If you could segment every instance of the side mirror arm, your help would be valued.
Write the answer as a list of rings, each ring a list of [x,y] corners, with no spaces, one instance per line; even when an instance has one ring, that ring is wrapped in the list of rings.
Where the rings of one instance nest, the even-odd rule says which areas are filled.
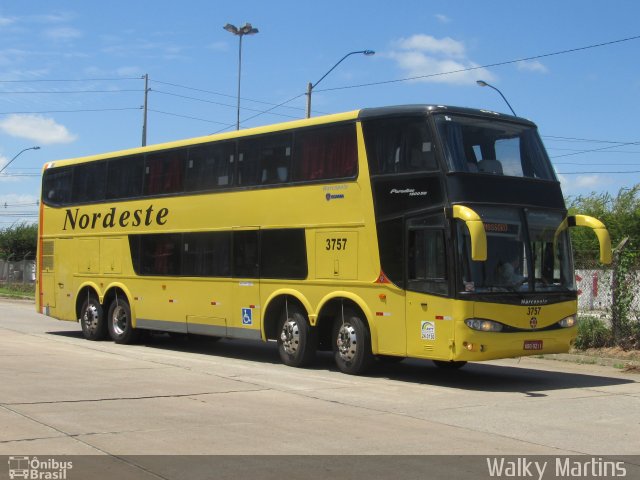
[[[451,217],[460,220],[464,222],[469,232],[471,240],[471,257],[473,261],[487,261],[487,239],[484,224],[480,216],[475,211],[468,207],[460,205],[454,205],[451,211]]]

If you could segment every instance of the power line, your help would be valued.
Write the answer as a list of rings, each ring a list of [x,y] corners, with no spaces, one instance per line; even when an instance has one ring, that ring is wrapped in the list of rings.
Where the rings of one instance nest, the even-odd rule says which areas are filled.
[[[114,78],[96,78],[74,79],[28,79],[20,80],[0,80],[0,83],[27,83],[50,82],[81,82],[104,81],[109,81],[132,80],[139,80],[144,77],[116,77]]]
[[[584,152],[584,149],[572,149],[568,148],[552,147],[547,147],[547,150],[565,151],[574,152]],[[634,154],[640,154],[640,150],[636,151],[616,150],[610,150],[606,153],[613,153]]]
[[[471,71],[529,61],[544,58],[597,48],[639,39],[640,35],[621,39],[570,49],[548,53],[512,60],[497,62],[488,64],[449,71],[390,80],[366,83],[354,85],[330,88],[321,89],[315,90],[318,92],[324,92],[388,84],[435,77],[440,76]]]
[[[0,179],[10,177],[38,177],[41,175],[38,173],[3,173],[1,174],[0,175]]]
[[[0,94],[70,94],[93,93],[118,93],[135,92],[140,93],[144,90],[136,89],[116,89],[114,90],[63,90],[55,91],[57,90],[39,91],[4,91],[0,90]]]
[[[578,142],[601,143],[620,144],[626,142],[620,141],[603,140],[595,139],[590,139],[571,137],[561,136],[545,135],[541,135],[542,138],[549,138],[561,141]]]
[[[221,106],[230,107],[236,109],[237,106],[200,98],[187,96],[164,91],[158,90],[152,90],[153,92],[185,99],[187,99]],[[274,107],[266,111],[259,110],[246,107],[244,107],[241,109],[255,112],[259,112],[261,114],[268,112],[272,110],[277,107]],[[299,119],[300,117],[279,113],[274,113],[272,114],[284,117],[291,118]]]
[[[172,86],[189,90],[221,96],[228,98],[237,99],[237,96],[194,87],[151,79],[149,79],[153,82],[165,85]],[[304,107],[298,107],[281,105],[277,105],[273,103],[244,97],[241,97],[241,100],[246,101],[267,105],[274,106],[280,106],[284,108],[292,109],[294,110],[305,111]]]
[[[30,202],[23,202],[13,203],[3,202],[5,203],[0,202],[0,207],[4,208],[20,206],[39,206],[39,202],[37,201],[34,201]]]
[[[60,113],[75,113],[98,112],[118,111],[137,110],[141,110],[143,107],[125,107],[121,108],[115,108],[93,109],[62,110],[35,111],[0,112],[0,115],[25,114],[37,114]]]
[[[223,125],[227,125],[226,123],[217,121],[204,119],[196,117],[183,115],[169,112],[161,111],[153,109],[148,109],[149,112],[159,113],[162,114],[176,117],[183,118],[200,121],[210,123],[218,124]]]
[[[640,141],[636,141],[633,142],[620,143],[604,147],[593,149],[584,150],[566,154],[558,155],[549,158],[560,158],[577,155],[585,153],[597,152],[602,151],[620,146],[640,145]]]
[[[281,103],[276,105],[269,109],[261,112],[257,114],[242,120],[241,120],[240,124],[250,120],[267,113],[276,108],[280,107],[297,99],[305,95],[305,93],[301,93]],[[212,134],[216,134],[235,126],[235,124],[229,124],[224,128],[214,132]]]
[[[572,165],[589,166],[596,167],[600,166],[604,167],[613,166],[620,166],[635,167],[640,166],[640,163],[591,163],[587,165],[583,162],[553,162],[554,165]]]
[[[572,172],[556,172],[557,174],[562,175],[568,175],[591,174],[623,174],[640,173],[640,170],[636,171],[594,171]]]

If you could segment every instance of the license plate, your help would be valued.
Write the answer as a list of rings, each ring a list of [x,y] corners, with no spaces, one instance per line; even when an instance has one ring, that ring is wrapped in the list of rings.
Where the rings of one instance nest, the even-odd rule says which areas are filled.
[[[543,341],[541,340],[525,340],[524,343],[524,350],[542,350],[543,348]]]

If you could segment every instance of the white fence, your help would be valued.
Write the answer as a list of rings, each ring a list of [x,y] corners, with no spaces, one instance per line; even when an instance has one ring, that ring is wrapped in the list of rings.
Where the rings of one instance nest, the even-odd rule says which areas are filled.
[[[35,283],[36,275],[36,263],[35,259],[24,259],[15,261],[11,259],[0,259],[0,283],[27,284],[31,284]]]
[[[613,270],[583,269],[579,269],[575,271],[579,295],[578,298],[578,310],[583,313],[590,312],[598,312],[606,314],[610,314],[612,305],[612,286]],[[631,306],[631,310],[635,312],[640,312],[640,271],[635,271],[627,277],[626,281],[632,285],[634,290],[633,300]]]

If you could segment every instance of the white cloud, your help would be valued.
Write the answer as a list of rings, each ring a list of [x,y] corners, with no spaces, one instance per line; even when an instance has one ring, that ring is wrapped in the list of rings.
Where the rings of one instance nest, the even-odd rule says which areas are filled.
[[[123,67],[120,67],[116,69],[116,73],[118,76],[131,77],[142,76],[143,72],[142,68],[134,66],[127,66]]]
[[[451,56],[461,58],[465,56],[465,48],[464,44],[449,37],[438,39],[429,35],[417,34],[405,39],[401,39],[395,43],[401,50],[415,50],[428,53]]]
[[[60,124],[56,123],[54,119],[45,117],[40,115],[11,115],[0,122],[0,131],[10,136],[32,140],[44,145],[70,143],[76,140],[77,136],[69,132],[66,127]]]
[[[8,17],[0,16],[0,27],[6,27],[14,23],[16,19]]]
[[[67,41],[76,39],[82,37],[82,32],[76,29],[69,27],[61,27],[57,28],[49,29],[44,32],[45,36],[50,39],[56,41]]]
[[[521,61],[516,64],[519,70],[527,71],[539,73],[548,73],[548,68],[543,64],[536,60],[534,61]]]
[[[612,178],[607,176],[590,174],[578,175],[566,175],[558,174],[558,178],[561,184],[564,195],[575,195],[604,190],[614,183]]]
[[[443,14],[436,14],[435,17],[440,23],[447,24],[451,22],[451,19],[447,16]]]
[[[408,38],[404,38],[394,42],[392,50],[385,55],[395,60],[400,68],[404,70],[409,77],[424,77],[415,79],[421,81],[465,85],[469,85],[481,78],[490,82],[496,78],[486,69],[481,67],[467,57],[466,48],[463,42],[448,37],[438,38],[422,34],[417,34]]]
[[[222,52],[225,52],[229,50],[229,44],[226,42],[222,41],[218,41],[210,44],[206,47],[210,50]]]

